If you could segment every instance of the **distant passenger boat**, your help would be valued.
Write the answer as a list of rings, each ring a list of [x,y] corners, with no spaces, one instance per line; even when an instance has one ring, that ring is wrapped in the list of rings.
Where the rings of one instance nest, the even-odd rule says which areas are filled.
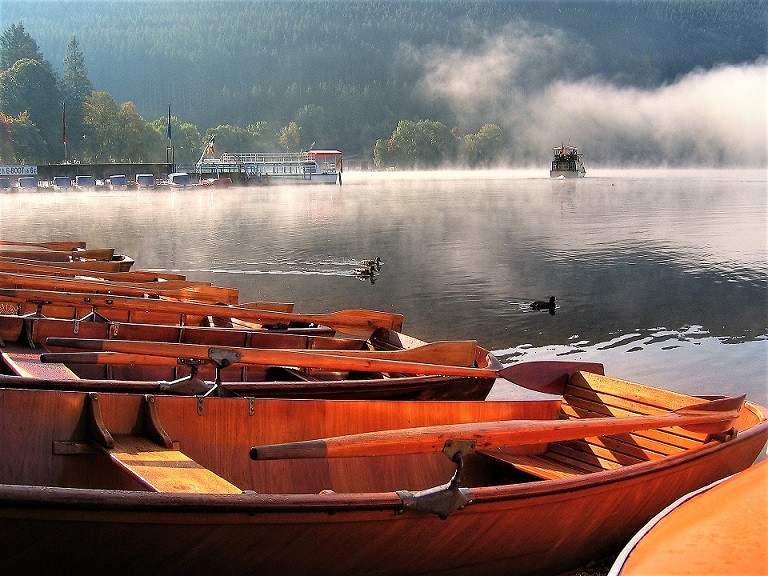
[[[138,188],[155,188],[156,184],[155,176],[153,174],[144,173],[135,175],[135,182]]]
[[[334,184],[341,181],[342,163],[342,152],[338,150],[311,150],[299,152],[254,153],[224,153],[218,158],[201,158],[195,166],[196,171],[200,176],[211,175],[216,178],[235,175],[247,181],[263,183],[275,183],[298,184],[308,183],[317,184]]]
[[[563,145],[553,148],[553,159],[551,163],[550,177],[554,178],[563,177],[567,178],[584,177],[586,172],[585,168],[582,161],[582,154],[579,153],[576,147],[568,145]]]

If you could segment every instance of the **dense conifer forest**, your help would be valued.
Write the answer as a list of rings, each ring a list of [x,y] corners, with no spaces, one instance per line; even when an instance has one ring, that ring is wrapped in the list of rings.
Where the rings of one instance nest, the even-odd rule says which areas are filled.
[[[168,105],[172,110],[178,159],[194,161],[212,132],[216,132],[217,147],[276,148],[339,147],[349,156],[376,157],[383,164],[497,163],[504,159],[521,164],[539,157],[541,142],[524,136],[522,105],[562,82],[601,82],[617,90],[655,90],[673,84],[690,72],[763,61],[766,49],[766,2],[760,1],[614,0],[528,1],[378,0],[253,0],[3,1],[0,16],[3,31],[20,24],[37,46],[46,66],[52,69],[59,92],[53,100],[74,99],[71,112],[78,140],[69,153],[87,158],[162,160]],[[120,144],[118,135],[87,134],[110,115],[116,124],[136,123],[133,145]],[[60,160],[59,144],[51,142],[58,128],[40,126],[40,159]],[[22,122],[20,104],[8,107],[8,89],[0,107],[7,124]],[[76,57],[84,77],[67,88],[63,82]],[[431,151],[397,149],[407,138],[426,142]],[[78,125],[77,89],[85,82],[90,92],[82,95],[83,111]],[[12,82],[14,75],[4,72],[0,85]],[[81,144],[90,137],[100,140],[98,146]],[[552,144],[568,135],[550,134]],[[485,82],[495,78],[493,95]]]

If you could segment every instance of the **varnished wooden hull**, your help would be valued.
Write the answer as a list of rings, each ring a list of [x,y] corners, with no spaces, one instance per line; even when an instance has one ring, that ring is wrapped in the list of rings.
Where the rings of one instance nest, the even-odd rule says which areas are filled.
[[[104,394],[0,389],[0,435],[6,442],[0,459],[0,554],[7,572],[32,572],[48,565],[83,574],[112,572],[166,574],[554,574],[620,547],[654,514],[681,495],[749,466],[767,442],[768,428],[762,409],[748,404],[737,423],[738,434],[721,440],[703,441],[673,455],[600,472],[547,480],[537,479],[474,454],[468,455],[461,478],[470,503],[440,518],[437,513],[406,508],[407,496],[448,481],[455,467],[442,453],[311,460],[249,461],[248,448],[255,445],[389,428],[515,418],[557,418],[560,401],[423,403],[355,402],[205,398]],[[145,414],[153,414],[177,449],[244,492],[238,493],[153,492],[111,461],[97,437],[107,431],[116,439],[139,434],[143,403]]]
[[[359,349],[369,346],[378,349],[401,349],[407,345],[417,346],[425,343],[389,330],[378,330],[367,340],[294,333],[264,332],[250,330],[125,323],[114,323],[0,315],[0,341],[19,344],[16,350],[33,357],[46,349],[44,345],[50,336],[106,339],[149,340],[155,342],[177,342],[240,347],[312,349]],[[291,370],[279,367],[233,366],[220,371],[223,392],[244,396],[287,398],[428,400],[481,400],[486,398],[495,382],[493,378],[406,375],[360,374],[324,370],[319,372]],[[169,392],[164,387],[167,383],[190,375],[190,367],[172,362],[161,365],[70,365],[72,376],[78,376],[77,380],[57,378],[52,367],[48,376],[45,364],[39,367],[41,375],[23,380],[4,374],[0,364],[0,386],[83,391],[113,391],[155,394]],[[483,368],[500,369],[501,365],[495,357],[483,348],[477,346],[474,365]],[[198,377],[212,383],[216,373],[211,365],[199,366]],[[177,392],[190,394],[202,392]]]
[[[743,471],[687,495],[673,503],[646,525],[623,550],[612,567],[610,576],[652,576],[656,574],[670,574],[696,576],[719,576],[725,574],[752,575],[756,576],[768,573],[768,547],[765,542],[768,531],[768,459]]]

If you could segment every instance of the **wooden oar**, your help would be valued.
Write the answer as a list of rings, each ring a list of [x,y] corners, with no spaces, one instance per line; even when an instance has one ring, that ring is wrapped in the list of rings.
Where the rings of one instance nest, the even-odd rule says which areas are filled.
[[[38,263],[61,268],[73,269],[86,272],[120,272],[123,268],[123,261],[119,260],[77,260],[71,261],[68,259],[59,258],[52,260],[29,259],[27,258],[4,256],[0,251],[0,261],[7,262]],[[165,273],[159,273],[160,275],[165,276]]]
[[[86,248],[86,242],[78,241],[57,241],[42,243],[25,242],[15,241],[0,241],[0,245],[17,246],[22,246],[35,247],[58,251],[71,251]]]
[[[79,277],[56,277],[15,273],[2,273],[0,277],[0,285],[9,288],[35,289],[52,291],[57,290],[72,292],[91,292],[135,297],[154,296],[168,299],[191,300],[212,303],[235,304],[238,300],[238,289],[218,287],[182,280],[171,280],[164,282],[118,282],[107,280],[90,279]]]
[[[140,363],[140,357],[186,358],[200,360],[209,360],[213,358],[231,358],[229,364],[249,364],[275,366],[292,366],[340,370],[354,370],[345,366],[367,360],[397,361],[415,363],[431,360],[443,363],[454,363],[458,366],[469,366],[473,364],[477,346],[475,341],[453,341],[429,343],[409,349],[381,351],[369,350],[339,350],[220,347],[207,345],[158,342],[49,337],[45,343],[49,346],[94,350],[99,352],[81,353],[41,353],[41,362],[65,362],[110,363],[111,353],[122,353],[132,355],[135,363]]]
[[[321,458],[410,454],[442,451],[447,441],[461,440],[474,443],[474,450],[489,450],[518,445],[530,445],[573,440],[590,437],[620,434],[665,427],[678,426],[696,432],[714,434],[728,430],[738,416],[745,400],[744,396],[737,398],[726,398],[685,407],[666,414],[619,418],[589,418],[569,420],[517,420],[458,424],[389,430],[310,440],[252,447],[249,456],[255,460],[268,460],[298,458]]]
[[[103,249],[63,250],[28,250],[6,249],[0,249],[0,254],[8,256],[19,257],[37,260],[38,259],[56,261],[57,258],[66,259],[78,259],[111,260],[114,255],[114,249],[108,248]]]
[[[565,381],[573,373],[580,370],[603,374],[602,364],[578,362],[548,362],[516,364],[498,371],[490,369],[469,367],[467,363],[440,364],[429,354],[420,355],[420,360],[399,358],[387,355],[386,351],[370,354],[355,353],[347,350],[337,350],[319,355],[313,350],[259,349],[192,344],[162,343],[139,341],[86,339],[49,337],[46,343],[51,346],[106,351],[207,360],[213,355],[220,357],[223,352],[230,353],[236,362],[247,364],[288,366],[349,371],[398,373],[407,374],[470,377],[492,379],[503,378],[521,386],[535,390],[547,389],[553,382]],[[43,354],[47,361],[53,361],[50,355]]]
[[[165,280],[183,280],[189,282],[183,274],[164,273],[138,270],[122,272],[95,271],[91,272],[66,266],[61,263],[50,263],[32,260],[4,258],[0,258],[0,272],[7,272],[48,276],[81,277],[86,276],[98,279],[122,282],[153,282]]]
[[[236,318],[265,325],[287,325],[292,322],[324,325],[355,336],[359,335],[367,337],[378,328],[385,328],[400,332],[402,328],[403,316],[399,314],[367,310],[343,310],[326,314],[300,314],[268,311],[243,307],[209,304],[94,294],[82,294],[40,290],[6,289],[0,288],[0,297],[28,301],[42,301],[73,306],[87,305],[97,307],[179,314],[200,317]]]

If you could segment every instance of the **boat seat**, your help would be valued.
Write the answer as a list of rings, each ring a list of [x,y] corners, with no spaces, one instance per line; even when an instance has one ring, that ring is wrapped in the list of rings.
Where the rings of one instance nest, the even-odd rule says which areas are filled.
[[[520,471],[545,480],[556,480],[579,476],[589,473],[601,471],[601,468],[583,463],[575,464],[557,460],[550,457],[546,454],[537,455],[517,454],[510,454],[493,451],[477,450],[478,454],[495,462],[509,465]]]
[[[42,363],[40,360],[40,350],[33,352],[27,352],[15,350],[11,347],[9,347],[0,353],[5,364],[15,375],[29,378],[50,379],[62,380],[60,379],[78,380],[78,376],[62,363]]]
[[[111,460],[145,487],[155,492],[188,493],[242,494],[242,490],[199,464],[177,449],[162,447],[148,438],[131,435],[114,435],[114,448],[105,450]]]

